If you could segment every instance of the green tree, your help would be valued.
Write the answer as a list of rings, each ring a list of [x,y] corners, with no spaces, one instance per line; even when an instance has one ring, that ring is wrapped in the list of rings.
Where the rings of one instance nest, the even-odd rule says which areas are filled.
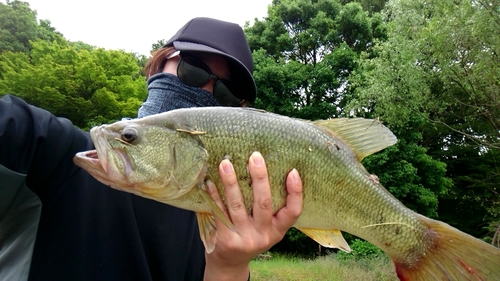
[[[165,45],[167,41],[164,39],[162,39],[152,44],[151,48],[151,52],[153,52],[161,48]]]
[[[500,169],[497,164],[500,163],[500,150],[494,150],[481,151],[481,147],[468,145],[467,146],[453,147],[442,151],[442,157],[446,160],[449,177],[453,178],[456,188],[451,189],[446,195],[440,198],[439,210],[440,218],[457,227],[477,237],[485,237],[489,242],[500,222],[500,191],[497,186],[500,181]],[[455,133],[456,137],[461,136]]]
[[[255,68],[254,74],[259,94],[255,105],[260,108],[286,115],[312,120],[351,115],[351,108],[346,108],[346,104],[351,103],[358,97],[352,90],[351,77],[352,72],[364,71],[358,65],[361,56],[376,57],[379,51],[373,49],[377,41],[387,40],[387,30],[382,15],[375,13],[371,15],[362,9],[360,4],[352,2],[342,5],[336,1],[327,1],[286,0],[273,2],[269,9],[269,16],[262,21],[256,20],[252,26],[246,25],[245,31],[254,56]],[[409,130],[405,127],[386,123],[401,140],[398,144],[372,156],[366,158],[363,163],[368,170],[378,176],[382,184],[407,206],[427,216],[437,217],[438,197],[444,194],[451,185],[451,180],[445,177],[445,165],[427,154],[428,150],[420,145],[423,135],[419,130]],[[299,232],[290,231],[285,239],[275,249],[291,248],[297,250],[308,244]],[[363,116],[371,118],[378,117],[368,107]],[[417,127],[426,121],[421,118],[416,118],[412,121]]]
[[[6,51],[23,52],[28,52],[30,45],[29,41],[37,39],[37,30],[38,26],[36,16],[36,12],[31,10],[28,3],[19,1],[7,1],[7,4],[0,3],[0,52]]]
[[[391,127],[392,130],[398,138],[398,143],[382,151],[363,160],[363,165],[372,173],[376,174],[387,189],[404,204],[411,209],[419,213],[432,218],[438,218],[439,197],[445,196],[453,184],[452,180],[446,176],[446,164],[439,159],[428,154],[428,149],[422,146],[421,142],[423,138],[422,133],[414,128],[425,124],[425,120],[416,116],[409,122],[410,126],[402,127]]]
[[[28,53],[31,48],[30,41],[38,39],[53,41],[62,39],[62,35],[53,28],[48,20],[41,20],[38,25],[36,11],[31,10],[29,4],[26,2],[16,0],[14,1],[7,1],[7,4],[0,3],[0,53],[5,51],[22,52]]]
[[[262,21],[256,20],[252,26],[247,25],[245,31],[251,48],[254,52],[254,59],[256,63],[254,74],[259,91],[259,95],[255,106],[279,113],[307,119],[328,118],[344,114],[343,107],[348,74],[356,67],[356,61],[360,51],[369,49],[372,44],[374,34],[381,35],[381,22],[380,17],[374,20],[364,11],[358,3],[349,3],[342,7],[339,2],[330,0],[311,1],[305,0],[275,0],[269,8],[269,16]]]
[[[37,37],[42,40],[49,41],[54,41],[61,40],[63,39],[63,35],[59,32],[53,27],[52,28],[50,20],[39,20],[38,32]]]
[[[385,6],[385,5],[387,1],[385,0],[354,0],[356,1],[350,0],[342,0],[341,3],[345,5],[346,4],[350,2],[358,2],[362,6],[363,10],[367,11],[371,14],[381,12]]]
[[[359,90],[359,103],[351,108],[360,108],[369,104],[386,119],[402,124],[414,114],[418,114],[437,124],[473,140],[476,144],[499,149],[497,145],[500,129],[500,101],[497,97],[500,93],[500,57],[500,20],[499,1],[482,2],[458,1],[402,1],[391,1],[387,13],[391,28],[389,39],[376,47],[377,57],[363,61],[362,80],[364,84]],[[399,107],[394,109],[394,103],[398,103]]]
[[[21,97],[30,103],[48,110],[56,115],[69,118],[76,125],[84,129],[88,129],[93,126],[101,123],[115,121],[124,117],[135,117],[137,110],[147,93],[144,77],[140,73],[140,68],[134,55],[123,51],[107,50],[96,48],[89,49],[89,45],[64,42],[50,42],[39,40],[32,43],[32,49],[29,55],[19,52],[5,52],[0,55],[0,94],[12,93]]]
[[[372,116],[378,116],[395,128],[406,128],[420,133],[423,137],[419,143],[427,149],[429,154],[447,164],[449,177],[453,178],[454,187],[441,197],[442,206],[439,210],[440,217],[445,218],[457,227],[477,236],[486,234],[479,225],[491,224],[498,226],[499,200],[498,193],[488,184],[498,182],[498,160],[496,152],[499,148],[500,103],[497,97],[500,92],[500,66],[499,62],[500,40],[499,1],[418,1],[400,0],[390,2],[385,13],[388,26],[388,39],[375,45],[370,54],[363,55],[360,66],[350,78],[354,91],[354,97],[349,104],[349,109],[357,115],[364,115],[368,110]],[[477,210],[473,212],[457,212],[457,206],[464,206],[464,210]],[[419,124],[412,122],[417,117],[425,121]]]

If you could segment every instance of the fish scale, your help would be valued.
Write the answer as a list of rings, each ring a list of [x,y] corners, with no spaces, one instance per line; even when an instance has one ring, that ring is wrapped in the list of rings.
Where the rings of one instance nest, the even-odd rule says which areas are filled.
[[[390,216],[392,214],[400,213],[404,206],[387,194],[383,187],[375,184],[368,179],[369,175],[359,163],[352,161],[355,157],[351,150],[344,145],[340,148],[329,149],[333,142],[338,145],[341,141],[308,122],[291,123],[287,118],[276,118],[271,114],[257,115],[247,114],[248,111],[243,110],[220,118],[219,111],[207,111],[206,115],[187,120],[189,124],[197,124],[194,129],[205,132],[200,138],[203,145],[210,153],[208,172],[223,198],[222,184],[218,176],[218,165],[224,155],[229,155],[239,177],[239,183],[247,208],[250,214],[253,200],[253,193],[248,181],[249,175],[246,169],[246,161],[253,151],[258,151],[263,155],[269,170],[269,179],[273,195],[273,210],[276,211],[286,203],[285,175],[294,168],[301,172],[304,189],[303,213],[295,224],[297,228],[341,229],[365,239],[377,232],[377,241],[372,240],[374,244],[386,251],[402,252],[417,245],[407,245],[411,241],[421,241],[413,228],[423,230],[425,226],[408,215],[400,217]],[[374,211],[361,206],[378,206],[377,201],[387,207],[380,213],[387,214],[386,218],[377,219]],[[343,214],[339,216],[324,216],[325,212],[332,212],[332,208],[325,208],[330,205],[335,206],[334,210],[338,210]],[[353,190],[364,190],[364,196],[357,197],[349,196]],[[266,128],[276,128],[272,136],[258,124],[267,123]],[[231,128],[236,126],[245,133],[235,132],[224,128]],[[273,148],[286,147],[293,147],[293,150],[278,150]],[[397,224],[382,225],[383,222],[396,222]],[[308,190],[311,186],[315,186],[314,193]],[[399,225],[398,235],[393,229]],[[207,122],[207,120],[221,120],[218,122]],[[369,227],[365,226],[379,224],[381,225]],[[331,167],[337,167],[332,172]]]
[[[253,201],[251,188],[248,184],[248,175],[246,169],[246,160],[254,150],[258,150],[263,154],[270,172],[270,182],[273,192],[280,195],[273,197],[273,209],[277,210],[284,205],[286,196],[283,175],[294,167],[301,172],[304,185],[304,212],[294,226],[324,229],[341,229],[365,239],[370,235],[374,244],[386,251],[400,253],[419,246],[425,227],[410,215],[399,217],[389,216],[389,214],[397,214],[406,208],[387,194],[385,190],[368,179],[368,173],[356,162],[346,160],[354,157],[350,150],[345,149],[329,150],[327,144],[341,142],[309,123],[290,123],[288,119],[278,119],[270,114],[263,116],[246,114],[245,110],[220,118],[216,111],[208,111],[207,115],[189,120],[189,124],[198,124],[195,129],[206,133],[200,137],[205,148],[213,155],[230,155],[237,173],[240,177],[239,183],[249,212]],[[211,156],[209,174],[218,187],[223,186],[217,175],[217,168],[221,158]],[[388,214],[386,218],[375,218],[371,210],[361,206],[378,206],[377,201],[382,203],[391,202],[390,204],[379,204],[387,207],[381,213]],[[343,215],[325,217],[325,208],[318,208],[318,206],[334,205]],[[343,191],[349,189],[363,189],[364,197],[353,197]],[[273,147],[293,146],[293,154],[281,153]],[[276,128],[273,137],[258,125],[266,122],[268,128]],[[225,129],[235,125],[245,133],[241,133]],[[315,186],[315,192],[308,193],[308,186]],[[220,122],[206,122],[206,120],[220,120]],[[338,174],[354,175],[347,178]],[[381,224],[385,222],[392,222],[397,224]],[[341,178],[343,183],[331,184],[339,181]],[[417,245],[407,243],[414,240]],[[337,167],[332,173],[331,166]],[[220,131],[228,133],[220,135]],[[399,227],[396,235],[395,227]],[[231,155],[241,155],[237,158]],[[210,117],[209,112],[215,113]],[[243,150],[247,154],[240,154]],[[421,231],[412,231],[417,228]],[[245,142],[251,145],[245,146]]]
[[[93,128],[91,133],[97,152],[81,152],[75,156],[75,162],[99,180],[111,187],[196,212],[202,240],[208,253],[215,247],[212,237],[216,233],[214,216],[234,231],[234,226],[204,189],[204,181],[210,178],[216,185],[223,200],[224,190],[218,175],[218,166],[222,159],[229,158],[234,166],[247,210],[251,215],[253,199],[250,176],[247,170],[247,160],[254,151],[259,151],[265,159],[271,187],[273,211],[278,211],[286,202],[285,182],[287,173],[294,168],[299,171],[303,185],[303,211],[294,226],[322,245],[351,251],[339,231],[345,231],[365,239],[383,250],[394,261],[396,273],[401,280],[500,280],[500,250],[442,222],[427,218],[408,209],[386,190],[360,163],[363,158],[395,143],[396,139],[392,132],[376,120],[357,118],[340,118],[310,122],[252,109],[214,107],[181,109],[139,119],[122,121]],[[92,157],[97,154],[99,161]]]

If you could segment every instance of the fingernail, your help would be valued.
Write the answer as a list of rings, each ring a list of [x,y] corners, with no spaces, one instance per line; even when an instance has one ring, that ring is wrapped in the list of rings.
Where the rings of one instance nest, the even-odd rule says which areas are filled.
[[[222,161],[220,165],[222,166],[222,170],[223,170],[225,174],[230,174],[234,172],[234,170],[232,164],[229,160],[226,159]]]
[[[259,152],[255,151],[257,152],[253,152],[253,154],[251,156],[253,162],[255,166],[262,166],[264,162],[262,155]]]
[[[292,175],[292,180],[295,182],[299,182],[300,180],[300,178],[297,170],[294,167],[290,173],[291,177]]]

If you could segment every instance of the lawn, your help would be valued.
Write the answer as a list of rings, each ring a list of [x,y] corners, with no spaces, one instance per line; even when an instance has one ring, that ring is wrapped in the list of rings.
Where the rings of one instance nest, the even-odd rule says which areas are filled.
[[[392,263],[386,256],[371,258],[342,260],[338,258],[336,254],[309,259],[296,258],[288,256],[275,255],[270,258],[271,254],[269,254],[267,259],[257,259],[252,261],[250,265],[251,271],[251,280],[274,281],[289,281],[330,280],[334,281],[355,280],[399,281],[396,277]]]

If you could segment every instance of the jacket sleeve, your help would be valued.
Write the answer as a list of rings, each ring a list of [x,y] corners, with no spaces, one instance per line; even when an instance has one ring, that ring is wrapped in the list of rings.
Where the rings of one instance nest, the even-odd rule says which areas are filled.
[[[0,164],[15,172],[27,175],[26,185],[42,198],[47,189],[48,182],[55,183],[50,186],[57,186],[58,182],[63,182],[75,172],[77,168],[72,161],[73,156],[78,152],[87,149],[91,149],[92,145],[88,134],[75,127],[69,120],[57,117],[45,110],[29,105],[21,99],[7,94],[0,99]]]
[[[37,230],[41,212],[41,203],[39,199],[25,184],[26,175],[14,172],[0,165],[0,243],[1,247],[0,256],[0,280],[27,280],[33,252]]]

